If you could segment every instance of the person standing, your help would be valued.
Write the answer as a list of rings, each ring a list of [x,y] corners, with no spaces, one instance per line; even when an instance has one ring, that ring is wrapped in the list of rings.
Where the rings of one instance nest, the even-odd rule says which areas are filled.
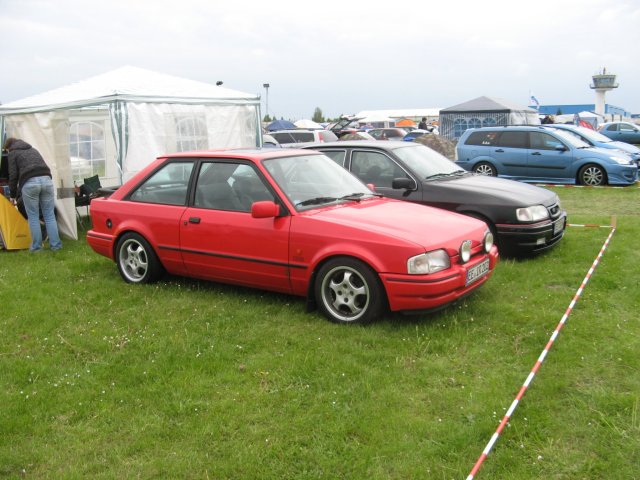
[[[422,117],[421,121],[418,126],[418,129],[424,130],[428,130],[427,122],[426,121],[426,117]]]
[[[43,239],[40,224],[40,210],[42,210],[45,225],[50,247],[52,251],[60,250],[62,246],[55,217],[55,191],[50,170],[40,153],[28,143],[20,139],[9,138],[5,141],[4,149],[8,151],[9,175],[9,191],[11,200],[14,204],[19,193],[21,194],[27,214],[29,227],[32,239],[30,251],[35,252],[42,250]]]

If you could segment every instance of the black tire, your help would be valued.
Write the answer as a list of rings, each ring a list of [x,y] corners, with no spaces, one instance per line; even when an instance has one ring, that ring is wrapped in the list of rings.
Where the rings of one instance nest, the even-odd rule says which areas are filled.
[[[578,175],[578,183],[582,185],[591,186],[601,186],[607,184],[607,178],[606,173],[604,169],[598,165],[594,164],[587,164],[580,169]]]
[[[472,171],[478,174],[489,176],[497,177],[498,174],[495,166],[488,162],[481,162],[473,166]]]
[[[383,288],[376,273],[366,264],[356,259],[347,257],[338,257],[330,260],[322,266],[318,272],[314,286],[316,302],[320,311],[332,322],[348,324],[366,324],[378,318],[386,305],[386,296]]]
[[[116,247],[115,258],[120,273],[125,282],[139,284],[152,283],[158,280],[164,272],[164,269],[153,249],[147,241],[140,235],[136,233],[130,232],[123,235],[119,240]]]

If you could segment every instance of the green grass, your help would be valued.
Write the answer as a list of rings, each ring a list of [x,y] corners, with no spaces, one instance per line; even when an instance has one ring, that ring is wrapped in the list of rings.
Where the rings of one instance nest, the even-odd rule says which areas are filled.
[[[121,280],[114,264],[90,251],[84,240],[66,242],[63,250],[56,253],[0,252],[0,478],[364,479],[465,479],[504,415],[561,318],[610,231],[606,229],[570,228],[560,246],[547,254],[528,260],[502,260],[491,280],[472,297],[437,314],[421,316],[392,315],[368,327],[335,325],[306,310],[303,299],[174,277],[152,286],[130,286]],[[534,380],[476,478],[496,479],[640,479],[640,332],[638,307],[640,303],[640,189],[557,189],[572,222],[608,224],[616,214],[618,228],[605,254]]]

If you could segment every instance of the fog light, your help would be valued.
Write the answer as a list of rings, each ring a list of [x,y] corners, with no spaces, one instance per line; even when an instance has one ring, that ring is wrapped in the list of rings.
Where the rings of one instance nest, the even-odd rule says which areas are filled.
[[[466,240],[464,241],[463,241],[460,247],[459,252],[460,258],[462,263],[464,263],[468,262],[471,256],[471,242],[470,240]]]

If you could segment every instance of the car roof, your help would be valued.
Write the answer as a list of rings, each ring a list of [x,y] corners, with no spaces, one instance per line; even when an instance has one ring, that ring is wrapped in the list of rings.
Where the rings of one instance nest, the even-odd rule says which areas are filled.
[[[364,147],[381,149],[385,150],[399,147],[407,147],[419,145],[411,142],[399,141],[389,141],[367,140],[349,140],[347,141],[323,142],[317,142],[305,145],[304,149],[312,149],[320,147],[341,148],[349,148]]]
[[[164,155],[158,158],[168,158],[172,159],[179,158],[231,158],[260,160],[274,158],[307,155],[314,153],[306,150],[296,148],[280,149],[266,148],[268,149],[250,148],[240,148],[236,149],[197,150],[192,151],[178,152]]]

